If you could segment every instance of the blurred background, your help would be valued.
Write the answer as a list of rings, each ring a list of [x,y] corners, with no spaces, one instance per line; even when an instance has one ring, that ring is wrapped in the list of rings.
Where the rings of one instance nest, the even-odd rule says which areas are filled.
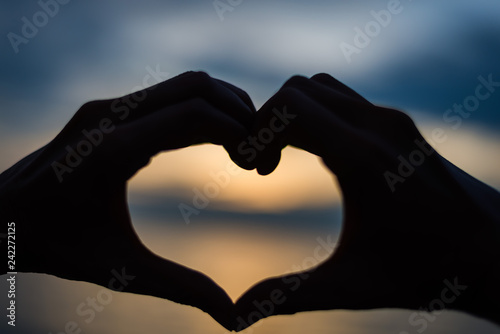
[[[479,179],[500,190],[500,87],[483,87],[481,93],[490,95],[478,100],[475,89],[489,78],[500,83],[500,4],[497,0],[399,1],[263,1],[249,0],[163,1],[153,0],[45,1],[1,1],[0,80],[0,171],[51,140],[85,101],[117,97],[141,89],[146,76],[156,72],[155,80],[164,80],[189,70],[201,70],[246,90],[258,109],[293,74],[309,76],[319,72],[329,73],[374,102],[409,112],[427,139],[437,127],[443,130],[447,139],[433,145],[444,157]],[[129,183],[130,210],[139,236],[156,253],[208,274],[235,299],[260,279],[313,266],[324,258],[314,258],[314,250],[329,240],[337,240],[341,225],[341,197],[334,178],[316,157],[288,147],[278,168],[271,176],[261,177],[254,172],[238,171],[223,185],[216,184],[213,177],[232,169],[232,164],[223,148],[205,145],[159,155]],[[104,293],[99,286],[42,275],[22,274],[18,275],[18,316],[15,330],[1,320],[1,333],[68,333],[66,325],[73,321],[83,333],[225,333],[223,328],[201,311],[157,298],[112,292],[112,299],[90,320],[77,312],[81,304]],[[331,333],[418,333],[408,320],[412,311],[402,310],[314,312],[266,319],[245,332],[250,333]],[[443,312],[428,322],[426,333],[500,333],[492,324],[457,312]],[[185,219],[178,208],[182,204],[192,206],[196,194],[209,192],[207,207]],[[0,295],[6,307],[6,281],[0,280]],[[453,112],[455,104],[468,108],[461,114]],[[379,14],[392,8],[391,17]]]

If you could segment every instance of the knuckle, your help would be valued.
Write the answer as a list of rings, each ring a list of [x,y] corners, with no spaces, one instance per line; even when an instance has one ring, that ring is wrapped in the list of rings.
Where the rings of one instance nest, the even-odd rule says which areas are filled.
[[[242,90],[241,91],[242,97],[246,100],[250,101],[248,102],[251,103],[251,101],[252,101],[250,96],[246,91]]]
[[[392,129],[399,129],[399,133],[405,136],[412,137],[416,136],[419,132],[417,127],[415,123],[411,117],[407,114],[401,111],[395,110],[396,109],[382,108],[383,116],[381,119],[384,123]]]
[[[90,101],[83,104],[78,110],[73,117],[72,121],[77,124],[82,124],[91,123],[100,118],[106,111],[110,109],[110,100],[96,100],[94,101]]]
[[[278,94],[279,98],[279,102],[280,101],[284,103],[290,103],[292,104],[299,99],[303,92],[299,89],[294,87],[284,87]]]
[[[187,85],[183,88],[189,91],[189,95],[193,96],[204,95],[211,90],[214,84],[214,79],[209,75],[205,72],[201,71],[194,72],[190,72],[189,80],[185,84]]]
[[[323,80],[327,81],[326,80],[330,81],[333,80],[338,81],[335,78],[330,75],[326,73],[317,73],[319,74],[315,74],[311,79]]]
[[[196,122],[204,121],[208,121],[207,118],[208,111],[210,107],[209,103],[206,102],[203,98],[199,97],[195,97],[190,100],[189,103],[184,105],[183,112],[189,120]]]
[[[95,101],[90,101],[85,103],[80,107],[79,111],[83,112],[82,113],[86,112],[91,113],[97,111],[101,111],[109,106],[109,100],[93,100]]]
[[[403,112],[395,110],[393,110],[393,116],[396,122],[400,124],[401,126],[409,129],[412,128],[416,128],[416,126],[412,118],[407,114]]]
[[[286,81],[283,87],[294,87],[306,85],[309,83],[309,79],[303,76],[297,75],[295,75]]]
[[[201,87],[206,87],[210,86],[213,82],[213,80],[210,75],[209,76],[206,72],[200,71],[196,71],[198,72],[192,72],[192,79],[195,83]]]
[[[77,112],[77,114],[79,114],[85,116],[93,116],[97,115],[102,114],[103,110],[105,110],[109,109],[109,105],[110,105],[108,100],[96,100],[94,101],[90,101],[85,103],[81,106]]]

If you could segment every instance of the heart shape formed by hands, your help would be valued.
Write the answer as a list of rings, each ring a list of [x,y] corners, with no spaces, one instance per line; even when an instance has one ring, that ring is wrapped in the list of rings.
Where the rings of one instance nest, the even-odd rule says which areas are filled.
[[[317,310],[395,307],[416,309],[428,306],[430,301],[442,297],[443,307],[463,310],[498,321],[498,312],[485,312],[496,307],[488,296],[491,292],[478,288],[497,277],[491,276],[490,265],[499,259],[498,236],[498,193],[463,172],[436,153],[424,139],[408,116],[398,111],[373,105],[348,87],[326,74],[319,74],[309,78],[294,76],[257,112],[247,94],[237,87],[202,73],[189,72],[144,90],[115,100],[96,101],[85,104],[56,138],[0,175],[0,212],[6,220],[16,221],[18,238],[24,242],[18,246],[19,271],[46,273],[69,279],[86,281],[122,291],[155,296],[200,308],[229,330],[240,331],[267,316]],[[330,258],[311,270],[266,280],[252,287],[234,305],[224,290],[203,274],[153,254],[139,241],[127,210],[126,181],[148,163],[151,157],[160,152],[206,142],[223,145],[232,159],[243,169],[256,169],[262,176],[271,173],[279,163],[282,148],[291,145],[319,156],[338,179],[344,199],[344,225],[338,247]],[[119,287],[110,283],[117,272],[134,279]]]

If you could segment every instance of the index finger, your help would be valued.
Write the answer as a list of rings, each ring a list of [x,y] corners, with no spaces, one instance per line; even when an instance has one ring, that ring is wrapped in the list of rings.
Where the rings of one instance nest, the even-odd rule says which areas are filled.
[[[251,123],[255,109],[248,95],[238,88],[222,81],[211,77],[206,73],[202,72],[187,72],[178,76],[138,92],[124,96],[119,100],[128,101],[135,101],[139,95],[145,96],[142,100],[132,104],[135,108],[131,108],[130,115],[126,121],[131,121],[159,110],[167,106],[178,103],[198,97],[204,98],[209,103],[216,108],[221,110],[238,121],[243,124],[247,124]]]

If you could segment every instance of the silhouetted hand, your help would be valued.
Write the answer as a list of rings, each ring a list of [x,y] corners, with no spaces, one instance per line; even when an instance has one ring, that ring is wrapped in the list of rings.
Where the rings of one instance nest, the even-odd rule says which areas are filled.
[[[126,188],[127,180],[148,163],[151,157],[161,151],[176,149],[207,142],[223,145],[233,158],[237,154],[235,145],[245,138],[253,122],[255,109],[247,94],[234,86],[212,78],[204,73],[188,72],[158,85],[118,99],[92,102],[83,105],[59,135],[47,145],[28,156],[0,175],[0,215],[5,226],[9,220],[15,222],[17,242],[16,255],[17,271],[51,274],[63,278],[90,282],[121,291],[155,296],[202,309],[227,328],[231,329],[233,303],[224,291],[205,275],[155,255],[142,244],[133,229],[127,207]]]
[[[290,121],[287,127],[275,132],[273,141],[258,148],[260,154],[255,161],[260,174],[269,174],[279,162],[281,149],[290,144],[320,156],[326,165],[336,176],[343,194],[344,212],[343,228],[337,248],[332,256],[316,268],[266,280],[252,287],[236,302],[237,330],[241,330],[262,318],[274,315],[316,310],[345,309],[400,308],[435,310],[447,308],[465,311],[500,323],[500,291],[497,286],[500,279],[498,267],[500,256],[500,194],[491,188],[468,175],[436,153],[423,138],[409,117],[398,111],[374,106],[352,90],[328,75],[320,74],[311,78],[293,77],[258,111],[254,135],[263,134],[262,129],[272,129],[277,110],[285,113]]]

